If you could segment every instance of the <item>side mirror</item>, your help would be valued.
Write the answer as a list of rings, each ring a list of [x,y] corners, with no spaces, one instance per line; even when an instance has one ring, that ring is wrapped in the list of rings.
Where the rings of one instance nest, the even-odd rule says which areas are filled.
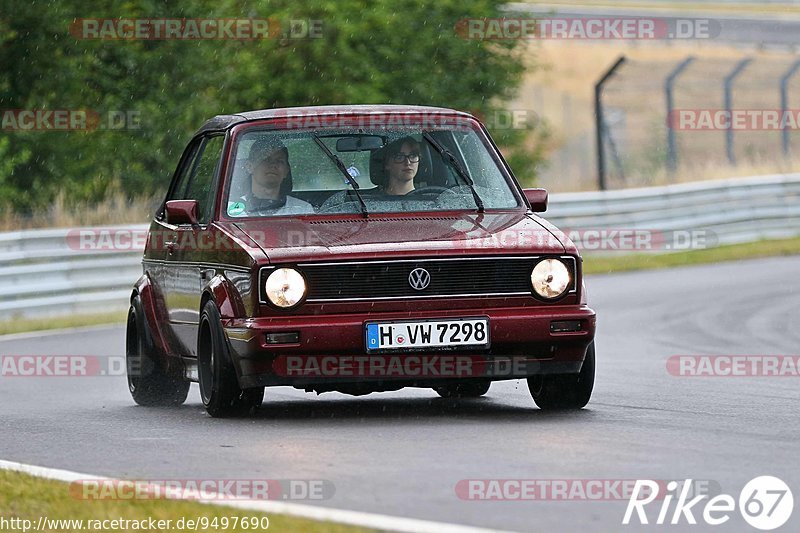
[[[538,188],[530,188],[528,189],[523,189],[524,194],[531,206],[532,212],[544,212],[547,210],[548,198],[548,193],[546,189]]]
[[[198,200],[172,200],[166,202],[165,208],[166,222],[173,225],[189,224],[194,225],[198,224]]]

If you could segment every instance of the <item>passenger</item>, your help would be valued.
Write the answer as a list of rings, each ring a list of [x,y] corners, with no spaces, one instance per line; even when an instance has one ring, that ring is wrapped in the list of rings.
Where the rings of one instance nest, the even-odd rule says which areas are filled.
[[[228,214],[235,216],[306,214],[315,212],[312,205],[304,201],[289,195],[293,187],[291,172],[288,159],[288,150],[281,140],[276,138],[258,140],[251,145],[245,167],[246,172],[250,175],[250,192],[241,197],[238,201],[229,203]]]
[[[404,195],[414,190],[415,186],[414,181],[419,168],[420,158],[420,144],[413,138],[408,136],[391,143],[384,148],[383,166],[387,180],[379,189],[385,194],[393,196]]]

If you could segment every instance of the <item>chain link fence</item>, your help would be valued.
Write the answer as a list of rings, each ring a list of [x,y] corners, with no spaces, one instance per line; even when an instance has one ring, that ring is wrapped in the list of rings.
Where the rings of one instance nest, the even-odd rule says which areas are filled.
[[[560,127],[560,141],[541,174],[540,184],[558,191],[598,190],[602,165],[607,189],[640,187],[744,175],[789,172],[800,169],[800,62],[799,56],[764,57],[743,55],[727,57],[680,57],[667,61],[625,59],[606,80],[600,93],[602,120],[587,120],[596,112],[591,102],[574,100],[569,93],[534,94],[531,103],[562,110],[556,120]],[[602,162],[598,156],[598,146],[603,147]]]

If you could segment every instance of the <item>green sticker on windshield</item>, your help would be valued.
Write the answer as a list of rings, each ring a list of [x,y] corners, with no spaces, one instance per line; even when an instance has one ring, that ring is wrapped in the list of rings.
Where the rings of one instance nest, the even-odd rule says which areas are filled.
[[[236,216],[242,214],[245,210],[245,206],[243,202],[235,202],[229,203],[228,210],[228,214],[231,216]]]

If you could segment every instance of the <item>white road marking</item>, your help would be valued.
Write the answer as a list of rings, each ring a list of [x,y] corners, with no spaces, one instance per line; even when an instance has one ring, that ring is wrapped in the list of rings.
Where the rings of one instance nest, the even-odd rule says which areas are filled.
[[[215,499],[209,500],[191,500],[204,504],[232,507],[240,509],[293,516],[312,520],[325,521],[389,531],[408,533],[503,533],[495,529],[485,529],[446,523],[377,514],[348,510],[332,509],[301,504],[262,500],[235,501]],[[38,466],[4,460],[0,460],[0,470],[19,472],[45,479],[55,480],[69,483],[84,480],[117,481],[112,478]],[[165,491],[170,499],[183,499],[166,491]]]

